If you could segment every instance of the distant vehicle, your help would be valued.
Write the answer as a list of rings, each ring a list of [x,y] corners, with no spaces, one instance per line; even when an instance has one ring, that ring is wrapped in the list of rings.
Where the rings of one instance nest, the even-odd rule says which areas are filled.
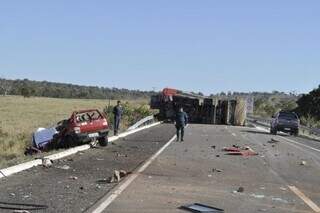
[[[282,111],[280,111],[272,117],[270,132],[272,134],[276,135],[278,131],[283,131],[281,132],[289,133],[292,135],[298,136],[299,132],[299,128],[300,122],[298,117],[296,113],[292,112]]]
[[[78,111],[73,112],[69,119],[63,120],[59,122],[56,126],[49,128],[39,128],[33,135],[33,143],[32,147],[38,150],[48,150],[58,148],[65,148],[72,147],[83,144],[89,143],[93,141],[98,141],[101,146],[106,146],[108,142],[109,127],[106,116],[97,109],[91,109]]]

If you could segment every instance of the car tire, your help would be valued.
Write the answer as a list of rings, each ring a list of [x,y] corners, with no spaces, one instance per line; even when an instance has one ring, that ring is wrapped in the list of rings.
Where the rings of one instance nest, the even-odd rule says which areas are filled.
[[[106,137],[101,137],[103,138],[99,138],[98,141],[100,146],[104,147],[108,145],[108,138]]]

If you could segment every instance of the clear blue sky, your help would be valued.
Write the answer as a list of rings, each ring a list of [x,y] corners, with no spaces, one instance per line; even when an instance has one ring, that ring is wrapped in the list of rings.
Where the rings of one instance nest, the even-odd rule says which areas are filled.
[[[154,87],[158,90],[167,86],[186,90],[201,91],[207,94],[223,91],[270,91],[274,90],[306,92],[318,86],[320,81],[320,0],[271,0],[265,1],[229,0],[135,0],[119,1],[95,0],[89,1],[69,0],[39,1],[31,0],[23,1],[11,0],[1,2],[0,9],[0,76],[8,78],[24,78],[89,85],[150,90]]]

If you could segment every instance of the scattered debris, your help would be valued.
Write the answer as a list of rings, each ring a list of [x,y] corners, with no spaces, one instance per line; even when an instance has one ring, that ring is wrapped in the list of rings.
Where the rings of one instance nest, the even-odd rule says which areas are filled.
[[[290,203],[288,201],[281,198],[272,198],[272,201],[277,202],[279,202],[287,204]]]
[[[280,190],[285,191],[286,191],[288,190],[284,187],[280,187]]]
[[[116,156],[119,157],[129,157],[125,154],[123,154],[116,152]]]
[[[30,211],[24,210],[14,210],[13,213],[30,213]]]
[[[46,168],[50,168],[53,164],[53,161],[47,158],[42,158],[42,166]]]
[[[100,158],[95,159],[98,161],[104,161],[104,159]]]
[[[239,193],[243,193],[244,191],[244,187],[238,187],[240,188],[236,191]]]
[[[219,156],[221,155],[216,155],[217,158],[221,157]]]
[[[265,195],[261,195],[251,194],[251,197],[258,198],[256,199],[261,199],[265,198]]]
[[[109,182],[110,183],[120,182],[121,179],[128,175],[129,174],[125,171],[123,170],[117,171],[119,170],[114,170],[113,176],[111,178]]]
[[[219,169],[213,168],[212,170],[213,174],[215,172],[220,173],[224,171]]]
[[[213,149],[216,149],[216,146],[214,145],[210,147]]]
[[[300,165],[304,166],[308,164],[307,163],[306,161],[302,161],[301,160]]]
[[[83,190],[84,190],[84,187],[82,186],[78,189]]]
[[[90,144],[90,148],[97,148],[98,144],[98,140],[92,140],[94,141],[90,142],[89,146]]]
[[[227,155],[239,155],[247,157],[248,156],[254,156],[259,154],[255,152],[254,151],[251,147],[248,146],[244,147],[240,147],[236,145],[231,146],[233,147],[225,147],[221,150],[227,152],[226,156]]]
[[[74,176],[70,176],[69,179],[76,180],[78,180],[78,177]]]
[[[271,144],[275,143],[279,143],[280,141],[273,138],[272,137],[270,141],[267,142]]]
[[[182,206],[179,208],[181,209],[192,212],[200,213],[211,212],[213,213],[218,212],[216,213],[220,212],[224,212],[224,210],[222,209],[217,208],[201,204],[197,203],[194,204]]]
[[[62,165],[64,166],[57,166],[54,168],[65,170],[69,170],[71,167],[67,165]]]

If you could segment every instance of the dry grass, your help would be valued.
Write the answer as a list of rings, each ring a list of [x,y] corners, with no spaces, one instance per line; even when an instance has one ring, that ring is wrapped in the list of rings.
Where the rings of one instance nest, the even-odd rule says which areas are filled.
[[[92,108],[97,108],[101,110],[108,104],[114,105],[116,101],[79,99],[66,99],[44,98],[32,97],[34,98],[25,98],[18,96],[9,96],[5,97],[1,96],[0,99],[0,168],[14,163],[18,160],[25,159],[25,157],[21,157],[26,146],[30,145],[32,132],[36,130],[39,127],[46,127],[51,126],[61,120],[69,117],[74,110]],[[147,103],[147,100],[135,100],[129,102],[135,105],[139,105]]]

